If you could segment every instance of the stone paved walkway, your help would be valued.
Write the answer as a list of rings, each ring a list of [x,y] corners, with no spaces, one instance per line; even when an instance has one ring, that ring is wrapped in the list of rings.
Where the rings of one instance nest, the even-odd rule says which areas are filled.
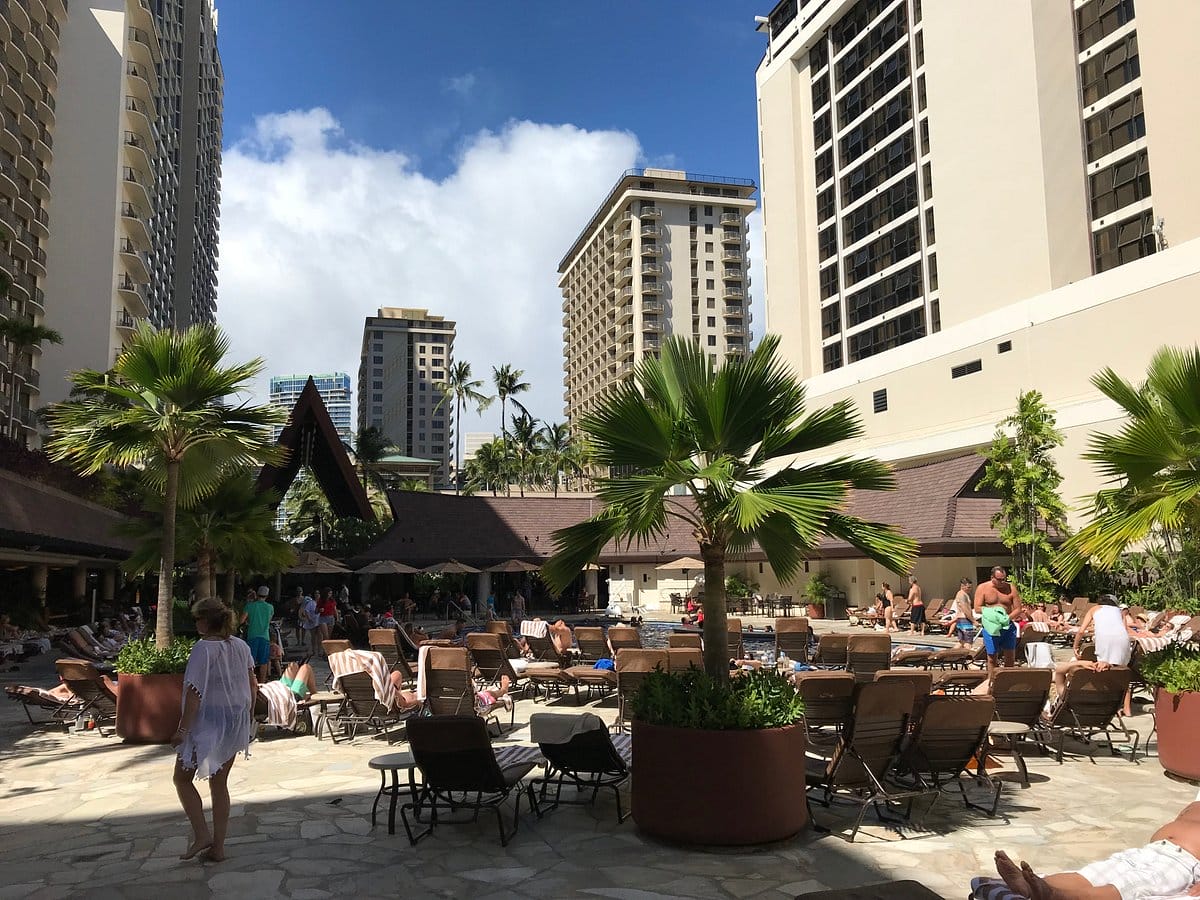
[[[850,887],[891,879],[914,878],[947,898],[964,898],[970,876],[988,871],[994,848],[1002,848],[1044,870],[1068,869],[1144,840],[1194,796],[1196,789],[1167,780],[1153,757],[1136,764],[1102,755],[1069,759],[1062,767],[1040,756],[1029,759],[1033,786],[1025,791],[1007,774],[1000,814],[995,820],[967,811],[951,796],[940,801],[922,829],[889,830],[871,819],[855,843],[809,834],[780,845],[746,851],[705,851],[668,846],[640,836],[632,820],[617,826],[611,798],[593,808],[563,808],[540,821],[523,815],[520,831],[505,850],[499,847],[492,822],[441,829],[413,849],[402,834],[370,827],[369,812],[379,780],[366,766],[371,756],[403,748],[366,735],[343,744],[275,733],[253,747],[251,759],[237,761],[230,782],[234,805],[227,860],[221,864],[176,860],[186,843],[186,825],[171,786],[172,753],[165,748],[124,745],[116,737],[32,730],[15,702],[0,705],[0,898],[136,898],[249,897],[474,897],[489,898],[590,896],[649,900],[666,897],[783,898],[831,887]],[[46,658],[0,676],[0,682],[53,683],[51,661]],[[517,706],[517,727],[504,741],[527,741],[529,714],[546,706],[523,700]],[[616,704],[605,700],[589,706],[611,722]],[[1150,730],[1148,714],[1134,718],[1142,732]]]

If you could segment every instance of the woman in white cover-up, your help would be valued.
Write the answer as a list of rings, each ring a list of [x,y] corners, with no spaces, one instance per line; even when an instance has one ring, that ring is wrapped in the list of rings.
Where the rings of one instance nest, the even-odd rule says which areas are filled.
[[[235,626],[233,611],[217,599],[202,599],[191,608],[201,637],[190,654],[184,678],[183,709],[179,727],[171,743],[178,749],[173,781],[194,837],[181,859],[189,859],[202,852],[212,861],[224,859],[224,844],[230,809],[228,777],[237,753],[247,751],[253,726],[253,700],[257,693],[254,660],[247,644],[231,634]],[[209,780],[213,822],[211,831],[205,819],[202,800],[193,781],[196,777]]]

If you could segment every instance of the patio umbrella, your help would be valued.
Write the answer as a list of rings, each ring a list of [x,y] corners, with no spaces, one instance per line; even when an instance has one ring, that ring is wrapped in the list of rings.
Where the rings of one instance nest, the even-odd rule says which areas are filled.
[[[539,571],[540,567],[538,565],[515,559],[511,559],[487,568],[484,571],[491,573],[518,573]]]
[[[584,566],[583,571],[599,571],[603,568],[601,566],[595,563],[590,563]]]
[[[391,560],[377,560],[355,571],[359,574],[374,574],[378,575],[395,574],[415,574],[422,570]]]
[[[295,565],[287,570],[290,574],[350,574],[351,570],[339,562],[314,551],[304,551],[299,554]]]
[[[683,557],[658,566],[657,565],[656,570],[667,571],[679,570],[683,572],[685,576],[688,571],[704,569],[704,563],[700,560],[690,557]]]
[[[420,570],[421,572],[435,574],[475,574],[480,572],[481,570],[462,563],[454,559],[432,565]]]

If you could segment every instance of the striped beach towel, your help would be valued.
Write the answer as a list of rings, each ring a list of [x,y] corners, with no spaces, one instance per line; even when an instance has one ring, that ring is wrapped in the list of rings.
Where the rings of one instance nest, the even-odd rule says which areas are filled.
[[[329,655],[328,660],[335,689],[339,679],[344,675],[356,672],[366,672],[371,678],[376,699],[388,709],[392,709],[395,699],[395,687],[389,676],[389,670],[383,655],[378,652],[351,649]]]

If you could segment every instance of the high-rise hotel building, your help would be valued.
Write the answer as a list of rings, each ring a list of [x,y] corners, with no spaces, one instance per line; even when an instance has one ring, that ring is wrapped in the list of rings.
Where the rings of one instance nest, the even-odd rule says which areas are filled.
[[[307,383],[311,377],[324,404],[340,440],[353,449],[355,438],[351,378],[347,373],[334,372],[318,374],[297,374],[272,376],[269,385],[270,404],[279,408],[290,414]],[[278,424],[272,428],[272,439],[277,442],[284,426]]]
[[[1106,364],[1139,381],[1154,350],[1165,343],[1196,343],[1194,298],[1200,290],[1200,179],[1195,178],[1195,147],[1200,145],[1200,104],[1189,90],[1200,5],[1188,0],[1022,0],[979,4],[941,0],[782,0],[760,23],[768,48],[757,72],[767,314],[770,330],[782,334],[784,352],[808,381],[811,403],[853,398],[866,417],[865,449],[899,461],[985,445],[1021,390],[1039,388],[1056,411],[1069,439],[1062,458],[1070,500],[1092,492],[1098,484],[1080,455],[1090,431],[1115,427],[1118,412],[1089,382]]]
[[[454,441],[453,404],[449,400],[438,406],[443,396],[437,385],[445,383],[452,363],[456,323],[430,313],[425,309],[383,307],[365,320],[359,369],[358,428],[380,428],[403,455],[438,462],[437,484],[449,483]]]
[[[0,317],[27,324],[57,326],[57,321],[46,320],[47,239],[51,236],[49,211],[57,120],[61,34],[68,16],[64,0],[36,0],[26,3],[9,2],[0,9],[0,169],[0,293]],[[34,411],[41,405],[41,380],[47,369],[40,347],[0,341],[0,435],[26,443],[35,437],[37,422]]]
[[[632,169],[623,174],[559,264],[564,340],[564,402],[569,422],[596,409],[604,390],[631,374],[635,364],[647,355],[658,355],[664,339],[672,335],[692,337],[716,361],[746,354],[751,338],[746,217],[756,206],[753,180],[713,177],[661,169]]]
[[[214,319],[219,201],[222,77],[216,42],[216,14],[209,0],[86,0],[74,3],[62,33],[63,47],[58,106],[59,148],[53,172],[60,189],[52,198],[50,213],[62,226],[51,235],[48,252],[47,320],[64,335],[63,345],[45,348],[43,401],[54,402],[69,394],[68,373],[79,368],[107,369],[140,323],[179,329]]]

